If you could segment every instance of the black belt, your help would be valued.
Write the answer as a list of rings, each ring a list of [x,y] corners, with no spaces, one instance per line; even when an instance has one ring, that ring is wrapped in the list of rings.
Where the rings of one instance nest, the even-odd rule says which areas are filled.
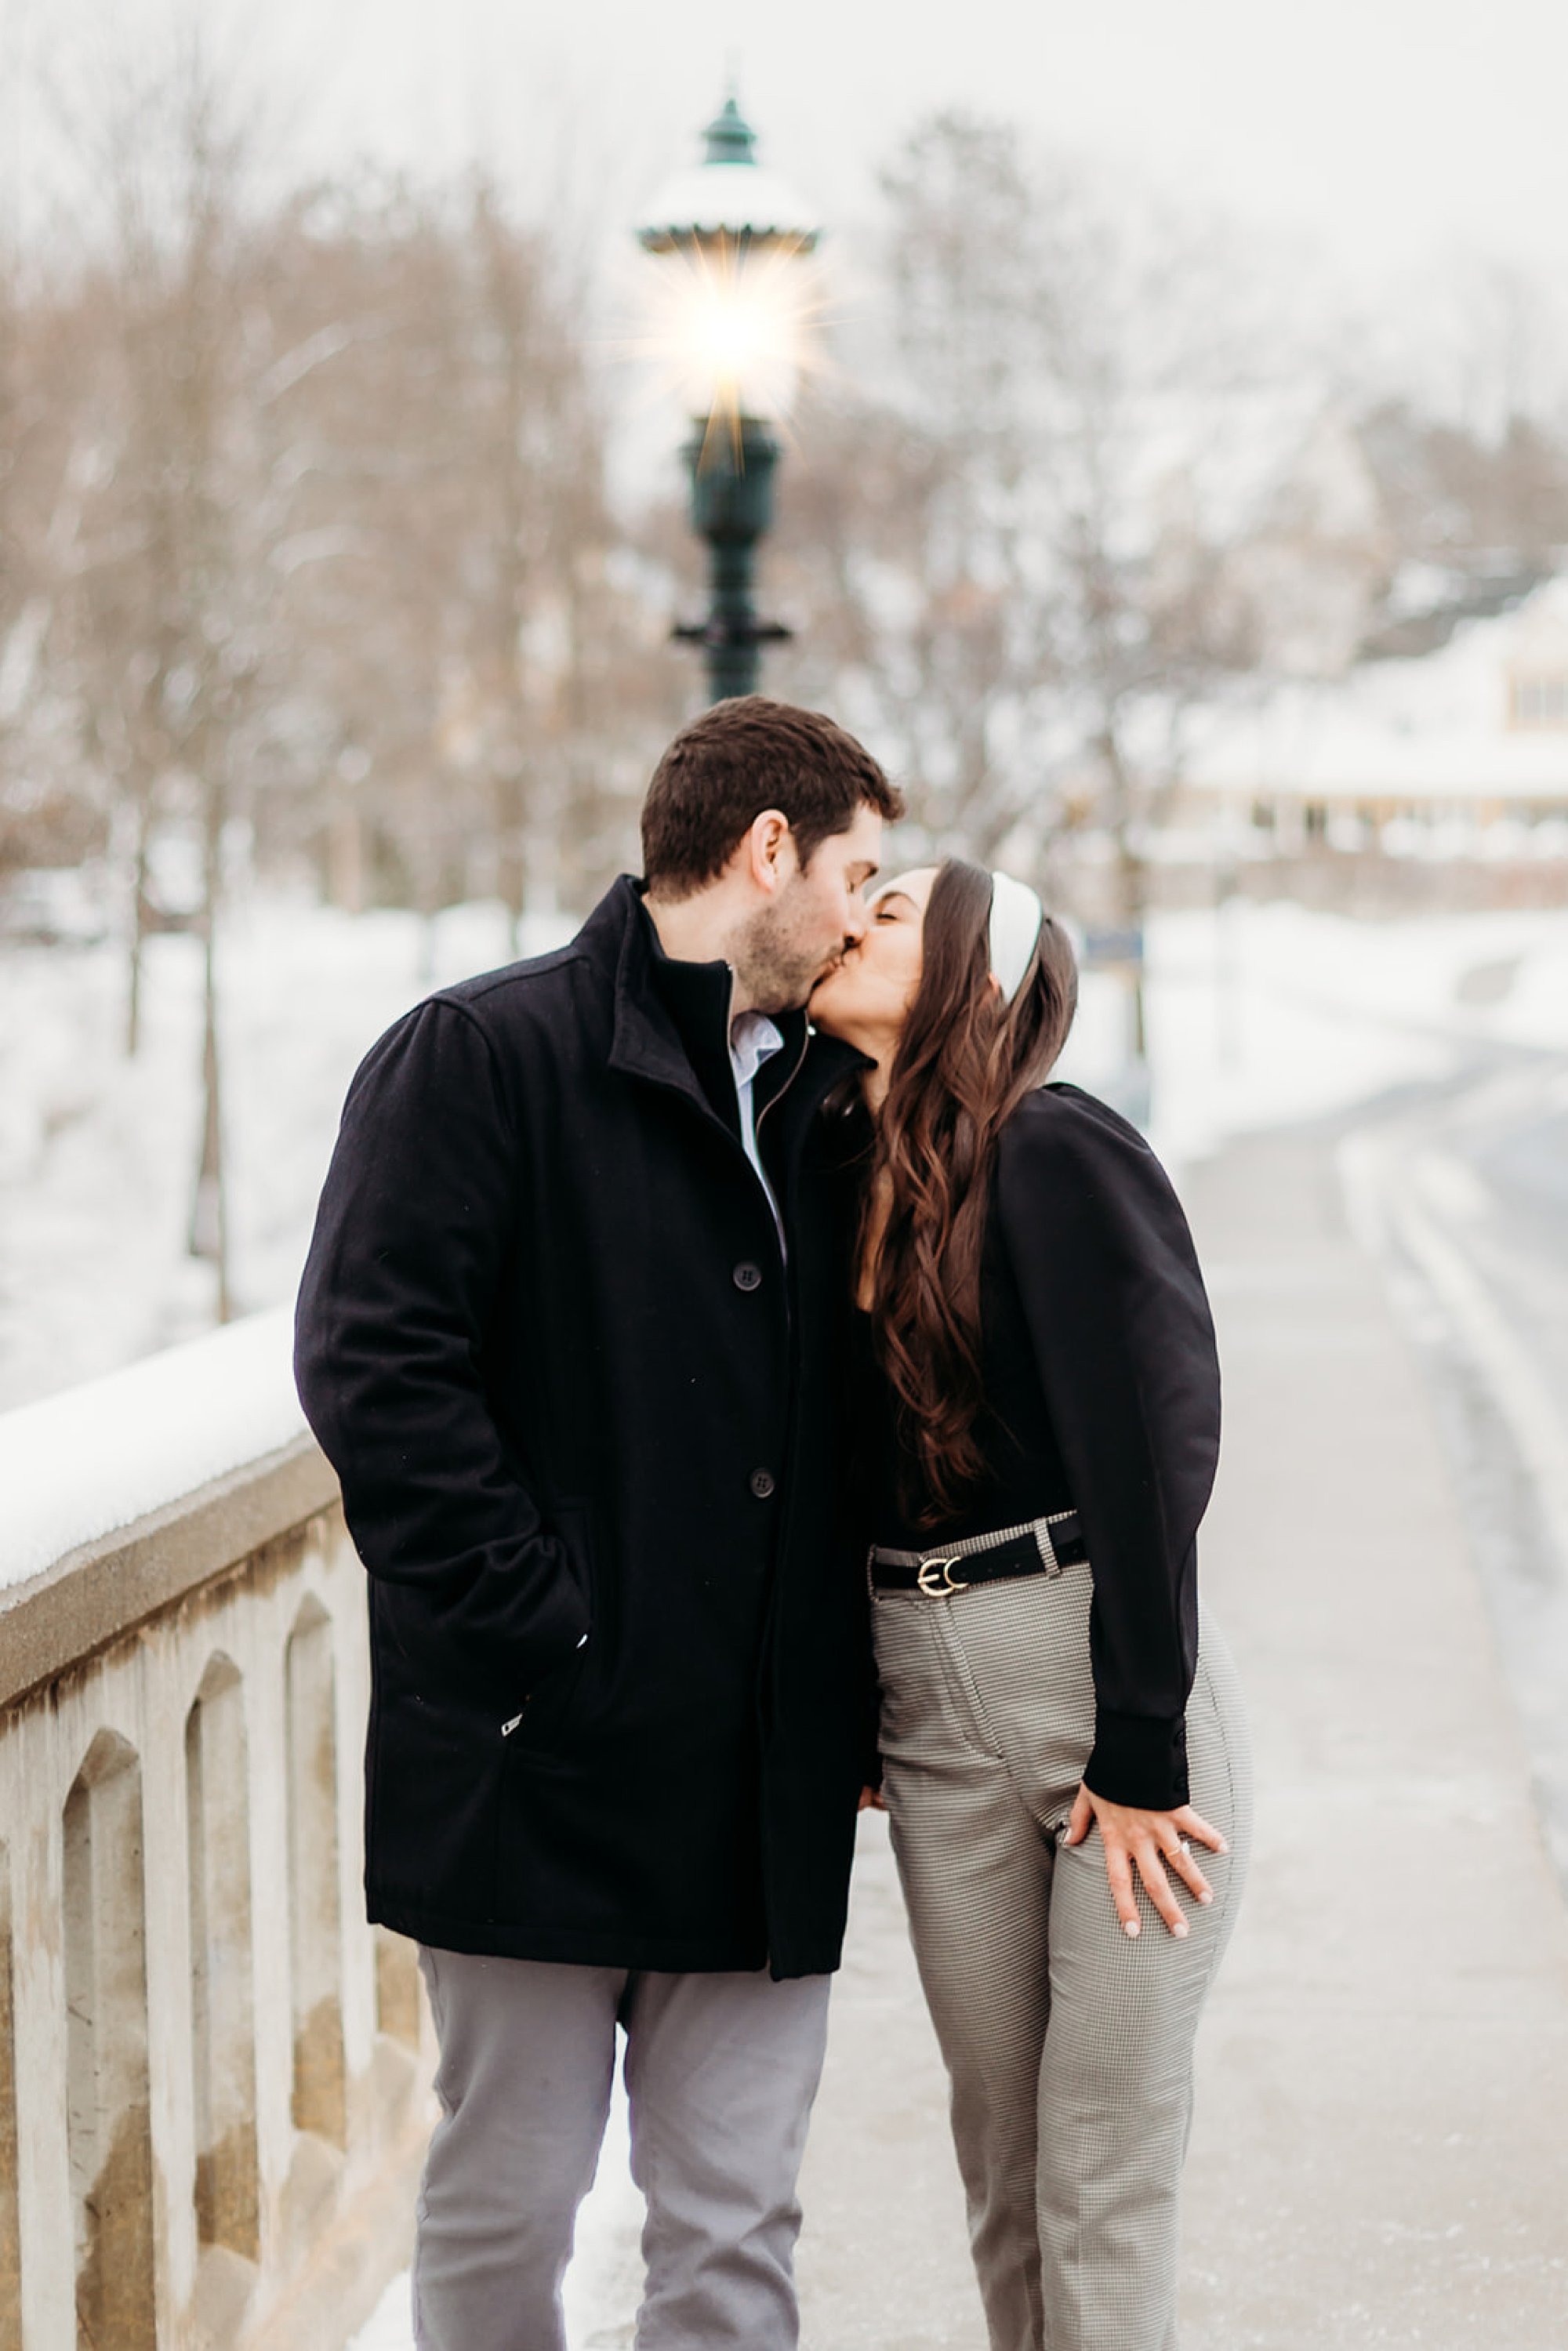
[[[919,1590],[930,1597],[943,1596],[981,1583],[1040,1573],[1054,1575],[1065,1567],[1083,1563],[1088,1557],[1078,1513],[1070,1510],[990,1535],[973,1537],[925,1554],[873,1545],[870,1556],[871,1580],[875,1590]]]

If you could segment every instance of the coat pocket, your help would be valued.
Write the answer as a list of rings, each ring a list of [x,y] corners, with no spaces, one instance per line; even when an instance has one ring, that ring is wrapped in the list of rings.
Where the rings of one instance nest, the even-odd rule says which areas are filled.
[[[501,1736],[527,1749],[557,1746],[569,1724],[584,1673],[589,1639],[587,1635],[565,1661],[550,1669],[527,1696],[517,1712],[501,1725]]]
[[[586,1504],[560,1504],[549,1511],[549,1522],[563,1542],[590,1616],[590,1628],[568,1655],[549,1668],[521,1698],[516,1711],[501,1724],[501,1735],[517,1750],[552,1751],[559,1746],[569,1729],[586,1677],[592,1640],[593,1585],[589,1509]]]

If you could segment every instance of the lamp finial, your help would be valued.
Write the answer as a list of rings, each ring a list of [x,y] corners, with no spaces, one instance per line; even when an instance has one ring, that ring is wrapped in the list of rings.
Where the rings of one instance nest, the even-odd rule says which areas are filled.
[[[719,113],[706,125],[705,163],[755,165],[756,134],[740,113],[732,76],[728,90]]]

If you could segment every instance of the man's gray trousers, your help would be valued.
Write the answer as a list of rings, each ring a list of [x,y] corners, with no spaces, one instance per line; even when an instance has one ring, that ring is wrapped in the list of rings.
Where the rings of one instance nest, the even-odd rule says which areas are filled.
[[[830,1978],[774,1982],[764,1973],[665,1974],[463,1955],[425,1949],[421,1956],[440,2049],[436,2085],[442,2111],[432,2138],[419,2204],[413,2294],[418,2351],[565,2351],[560,2294],[578,2207],[591,2183],[610,2108],[618,2022],[625,2031],[632,2176],[648,2202],[643,2245],[648,2276],[634,2341],[640,2351],[792,2351],[799,2335],[791,2259],[801,2216],[794,2190],[825,2046]]]

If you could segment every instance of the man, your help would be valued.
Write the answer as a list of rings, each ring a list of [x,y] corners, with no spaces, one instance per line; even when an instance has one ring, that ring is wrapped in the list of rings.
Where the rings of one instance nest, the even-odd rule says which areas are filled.
[[[782,2351],[796,2342],[794,2184],[823,2049],[829,1973],[838,1963],[868,1717],[863,1596],[835,1508],[837,1328],[848,1290],[848,1238],[817,1111],[844,1066],[844,1049],[809,1037],[801,1007],[866,921],[862,893],[900,799],[863,747],[820,715],[751,696],[716,705],[674,738],[652,780],[643,816],[645,892],[623,876],[568,948],[440,992],[376,1045],[351,1086],[300,1295],[297,1371],[308,1416],[340,1475],[349,1524],[370,1574],[374,1690],[367,1760],[367,1886],[371,1917],[418,1939],[441,2051],[438,2121],[421,2199],[413,2292],[421,2351],[559,2351],[559,2284],[607,2117],[617,2022],[625,2028],[633,2171],[650,2204],[639,2351]]]

